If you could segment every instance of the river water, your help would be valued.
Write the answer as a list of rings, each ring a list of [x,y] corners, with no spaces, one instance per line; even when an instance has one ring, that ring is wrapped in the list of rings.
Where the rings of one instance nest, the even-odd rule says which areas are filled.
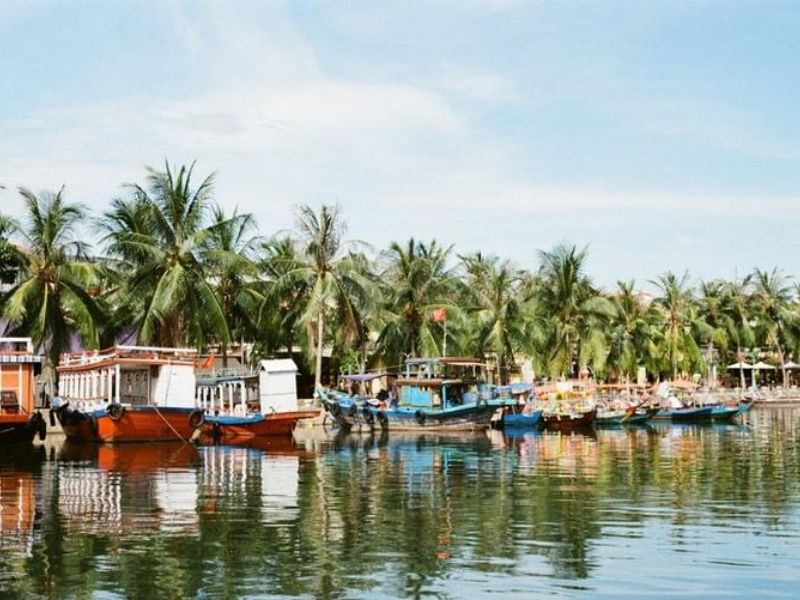
[[[751,411],[741,425],[669,426],[597,431],[595,435],[534,433],[508,437],[496,432],[471,436],[346,436],[304,431],[299,442],[268,442],[259,447],[206,447],[170,444],[99,446],[50,441],[44,446],[0,453],[0,595],[13,597],[96,598],[282,597],[355,598],[708,597],[799,597],[800,588],[800,408],[761,408]]]

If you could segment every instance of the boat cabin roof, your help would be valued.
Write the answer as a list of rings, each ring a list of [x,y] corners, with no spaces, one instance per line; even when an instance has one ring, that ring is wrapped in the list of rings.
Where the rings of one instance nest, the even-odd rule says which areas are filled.
[[[468,366],[485,368],[486,364],[470,357],[428,357],[426,358],[410,358],[406,359],[406,365],[433,365],[437,364],[468,367]]]
[[[40,365],[43,361],[43,357],[33,353],[33,346],[31,338],[9,337],[0,337],[0,364],[29,364]]]
[[[177,364],[195,365],[196,361],[197,350],[190,348],[173,348],[161,347],[127,346],[118,345],[106,350],[62,354],[58,367],[58,371],[76,371],[87,370],[116,365],[141,366]]]

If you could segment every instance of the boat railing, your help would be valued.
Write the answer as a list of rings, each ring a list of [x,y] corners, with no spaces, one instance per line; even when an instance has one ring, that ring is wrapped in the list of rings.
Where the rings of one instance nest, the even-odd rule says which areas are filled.
[[[90,350],[74,353],[66,353],[61,355],[60,366],[69,366],[93,364],[122,358],[154,361],[194,362],[198,350],[191,348],[173,348],[141,346],[121,346],[100,350]]]
[[[31,338],[21,337],[0,337],[0,353],[9,354],[32,355],[34,350],[32,340]],[[10,346],[16,349],[8,350],[2,350],[3,346]]]
[[[209,370],[197,370],[196,377],[198,383],[207,383],[222,379],[241,379],[254,377],[258,377],[258,372],[248,367],[242,366],[237,367],[223,368],[216,368]]]

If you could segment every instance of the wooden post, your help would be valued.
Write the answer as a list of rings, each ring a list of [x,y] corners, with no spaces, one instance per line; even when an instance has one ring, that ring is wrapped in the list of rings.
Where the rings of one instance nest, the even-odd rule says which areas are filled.
[[[120,365],[118,362],[115,366],[115,380],[116,384],[115,389],[115,402],[120,405],[121,391],[121,370]]]

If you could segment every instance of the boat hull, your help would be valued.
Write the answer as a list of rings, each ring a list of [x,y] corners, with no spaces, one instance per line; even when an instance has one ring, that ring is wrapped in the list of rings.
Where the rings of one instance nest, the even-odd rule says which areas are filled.
[[[543,414],[541,410],[537,410],[527,414],[515,413],[508,413],[504,414],[501,423],[502,429],[538,429],[542,424],[542,416]]]
[[[331,412],[337,424],[343,429],[362,428],[390,431],[422,432],[429,431],[447,432],[484,430],[489,426],[490,419],[499,406],[487,403],[462,406],[438,411],[399,407],[395,409],[381,409],[365,405],[360,407],[355,405]]]
[[[753,402],[751,401],[732,408],[721,406],[713,407],[711,418],[716,421],[720,421],[731,420],[740,415],[745,413],[753,406]]]
[[[20,444],[31,443],[34,437],[39,430],[38,422],[34,416],[23,414],[14,414],[12,415],[0,415],[0,445],[13,444]]]
[[[712,420],[712,415],[713,407],[708,406],[702,407],[668,410],[659,410],[653,418],[660,420],[670,420],[674,422],[702,422]]]
[[[320,411],[312,410],[307,411],[276,412],[264,416],[248,417],[206,416],[203,428],[204,433],[211,436],[215,441],[223,441],[233,438],[247,438],[273,436],[290,436],[299,420],[317,417]]]
[[[190,416],[194,410],[182,408],[127,407],[116,420],[104,409],[91,412],[62,407],[55,411],[67,439],[81,441],[118,443],[123,442],[187,441],[191,438],[196,427],[190,423]]]
[[[597,412],[596,408],[589,411],[578,413],[571,413],[567,414],[557,413],[543,414],[542,419],[543,425],[545,429],[553,431],[571,431],[590,428],[595,420]]]
[[[497,407],[486,404],[474,404],[440,411],[399,409],[382,411],[372,408],[368,409],[372,415],[374,421],[368,425],[390,431],[404,431],[415,432],[434,431],[447,432],[484,430],[489,426],[490,420]]]
[[[647,423],[655,414],[655,409],[642,412],[638,411],[634,412],[626,411],[621,411],[617,413],[608,414],[598,413],[594,422],[594,426],[601,427],[616,427],[636,425],[641,425]]]

